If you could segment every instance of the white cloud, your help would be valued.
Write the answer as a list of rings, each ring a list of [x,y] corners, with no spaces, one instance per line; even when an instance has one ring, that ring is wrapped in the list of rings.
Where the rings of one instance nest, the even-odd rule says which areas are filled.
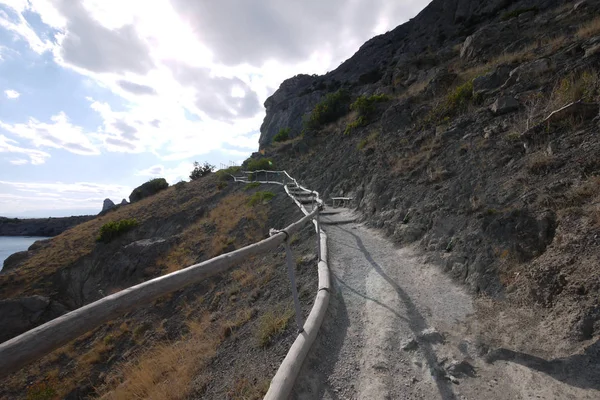
[[[4,91],[5,94],[8,99],[17,99],[20,95],[20,93],[14,90],[9,89]]]
[[[50,157],[50,154],[38,150],[25,148],[17,146],[18,142],[14,140],[10,139],[5,136],[0,134],[0,153],[12,153],[21,154],[29,157],[29,161],[34,165],[39,165],[44,163],[46,159]]]
[[[47,210],[59,210],[94,209],[101,210],[103,200],[107,198],[118,199],[127,198],[130,192],[130,188],[126,186],[85,182],[66,183],[62,182],[22,182],[1,180],[0,185],[0,214],[18,214],[23,212],[42,209]]]
[[[42,148],[50,148],[63,149],[75,154],[86,155],[95,155],[100,154],[99,149],[90,141],[91,134],[86,132],[80,127],[72,124],[64,112],[60,113],[51,117],[51,123],[43,123],[31,117],[27,123],[10,124],[0,121],[0,128],[4,129],[9,132],[21,138],[29,140],[35,147]]]
[[[10,163],[14,165],[24,165],[29,163],[29,160],[25,159],[12,159],[14,160],[10,160]]]
[[[137,171],[136,174],[138,176],[144,176],[153,178],[156,177],[162,177],[166,179],[170,184],[174,184],[181,180],[189,180],[189,176],[194,167],[192,162],[181,162],[180,164],[174,167],[170,168],[165,167],[161,164],[152,166],[146,169]]]
[[[12,32],[17,37],[27,41],[31,49],[37,53],[40,54],[52,49],[53,47],[52,43],[47,40],[42,40],[36,33],[23,16],[22,12],[29,8],[28,2],[23,0],[1,0],[0,4],[4,4],[12,9],[16,15],[16,21],[12,20],[6,13],[0,13],[0,27]]]

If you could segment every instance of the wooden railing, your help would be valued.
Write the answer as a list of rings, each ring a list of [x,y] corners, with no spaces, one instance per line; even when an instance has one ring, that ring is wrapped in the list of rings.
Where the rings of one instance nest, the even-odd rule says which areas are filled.
[[[266,399],[278,399],[287,398],[306,355],[319,329],[328,304],[330,283],[327,262],[326,234],[319,227],[318,217],[321,206],[314,207],[310,212],[294,198],[288,187],[297,187],[315,194],[317,205],[323,204],[317,194],[302,187],[284,171],[269,171],[272,175],[282,179],[278,182],[266,180],[253,180],[263,183],[278,183],[284,185],[287,194],[294,199],[306,216],[280,231],[273,231],[272,236],[261,241],[172,273],[153,279],[106,297],[75,310],[0,344],[0,379],[14,372],[87,332],[127,312],[146,305],[152,300],[238,266],[251,256],[267,252],[274,252],[282,244],[288,247],[287,239],[300,230],[310,220],[315,224],[317,232],[319,260],[318,265],[319,287],[312,309],[297,338],[272,381]],[[235,176],[236,181],[247,181]]]

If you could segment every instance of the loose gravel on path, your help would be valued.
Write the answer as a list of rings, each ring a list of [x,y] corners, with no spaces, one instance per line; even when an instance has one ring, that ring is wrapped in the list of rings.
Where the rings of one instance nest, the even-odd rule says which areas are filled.
[[[436,266],[426,263],[416,247],[397,248],[376,231],[355,223],[325,226],[328,235],[329,259],[333,285],[330,307],[319,336],[305,364],[294,389],[293,399],[476,399],[595,398],[598,393],[563,385],[548,375],[533,371],[529,368],[504,361],[488,365],[478,356],[479,349],[468,335],[468,324],[473,324],[474,303],[472,297],[457,285]],[[536,397],[541,393],[561,394],[557,397]],[[335,217],[339,219],[347,218],[351,213],[346,211]]]

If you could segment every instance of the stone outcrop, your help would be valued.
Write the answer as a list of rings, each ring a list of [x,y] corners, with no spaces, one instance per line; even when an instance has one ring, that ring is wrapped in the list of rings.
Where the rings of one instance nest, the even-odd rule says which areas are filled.
[[[3,326],[0,330],[0,343],[53,319],[67,312],[67,309],[61,304],[46,297],[40,296],[32,296],[13,299],[0,300],[0,326]]]
[[[422,80],[425,69],[434,67],[444,60],[456,56],[451,50],[444,50],[433,56],[433,52],[450,42],[461,45],[461,53],[466,61],[490,58],[513,48],[518,50],[521,25],[528,18],[498,21],[497,16],[502,12],[527,7],[524,1],[508,0],[437,0],[431,2],[418,16],[389,32],[370,39],[351,57],[334,70],[322,76],[299,75],[283,82],[278,90],[265,101],[266,115],[260,130],[259,144],[261,149],[267,147],[280,129],[291,128],[290,137],[296,137],[302,133],[302,120],[325,95],[342,87],[358,94],[374,92],[374,88],[389,85],[395,82],[403,82],[407,85],[413,81]],[[536,1],[538,11],[561,3],[558,0]],[[499,43],[505,44],[506,48],[498,49]],[[486,25],[480,23],[487,20]]]
[[[30,252],[26,251],[22,251],[14,253],[4,260],[3,265],[3,267],[0,273],[3,273],[15,268],[23,261],[28,258]]]
[[[32,236],[49,237],[56,236],[69,229],[75,226],[90,220],[96,216],[71,216],[73,217],[51,218],[29,219],[10,218],[0,217],[0,236]]]
[[[103,205],[101,212],[105,212],[115,207],[115,203],[111,200],[108,198],[104,200]]]
[[[169,187],[169,185],[164,178],[157,178],[146,182],[133,190],[129,197],[131,204],[145,198],[153,195]]]

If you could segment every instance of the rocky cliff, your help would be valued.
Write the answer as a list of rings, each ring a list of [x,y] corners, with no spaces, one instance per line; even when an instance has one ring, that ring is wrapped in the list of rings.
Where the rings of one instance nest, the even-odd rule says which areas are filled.
[[[395,92],[399,91],[415,82],[430,78],[431,69],[454,56],[453,46],[464,42],[467,37],[511,9],[520,10],[535,7],[537,11],[547,9],[563,3],[556,0],[527,1],[505,0],[434,0],[413,19],[389,32],[370,39],[351,57],[334,70],[322,76],[298,75],[283,82],[278,90],[265,101],[266,116],[262,125],[259,143],[261,148],[267,146],[280,129],[291,128],[290,137],[296,137],[303,132],[302,120],[325,94],[344,87],[358,93],[372,90],[372,85]],[[513,21],[507,24],[496,24],[506,35],[486,35],[479,33],[476,37],[494,44],[490,49],[498,54],[519,46],[510,38],[519,35],[519,24]]]
[[[600,335],[600,275],[599,262],[600,247],[600,148],[598,108],[600,97],[600,21],[593,18],[600,13],[599,1],[434,1],[410,22],[365,43],[352,58],[324,76],[299,76],[287,81],[265,103],[267,114],[261,130],[262,153],[326,196],[350,196],[365,222],[381,229],[398,244],[416,243],[442,268],[472,291],[530,307],[540,307],[540,315],[546,315],[557,336],[583,341]],[[315,105],[341,87],[351,95],[343,117],[316,127],[302,121],[314,116]],[[273,134],[285,127],[293,128],[291,141],[270,145]]]
[[[70,216],[72,217],[51,218],[29,219],[10,218],[0,217],[0,236],[30,236],[51,237],[56,236],[73,227],[94,218],[94,216]]]

